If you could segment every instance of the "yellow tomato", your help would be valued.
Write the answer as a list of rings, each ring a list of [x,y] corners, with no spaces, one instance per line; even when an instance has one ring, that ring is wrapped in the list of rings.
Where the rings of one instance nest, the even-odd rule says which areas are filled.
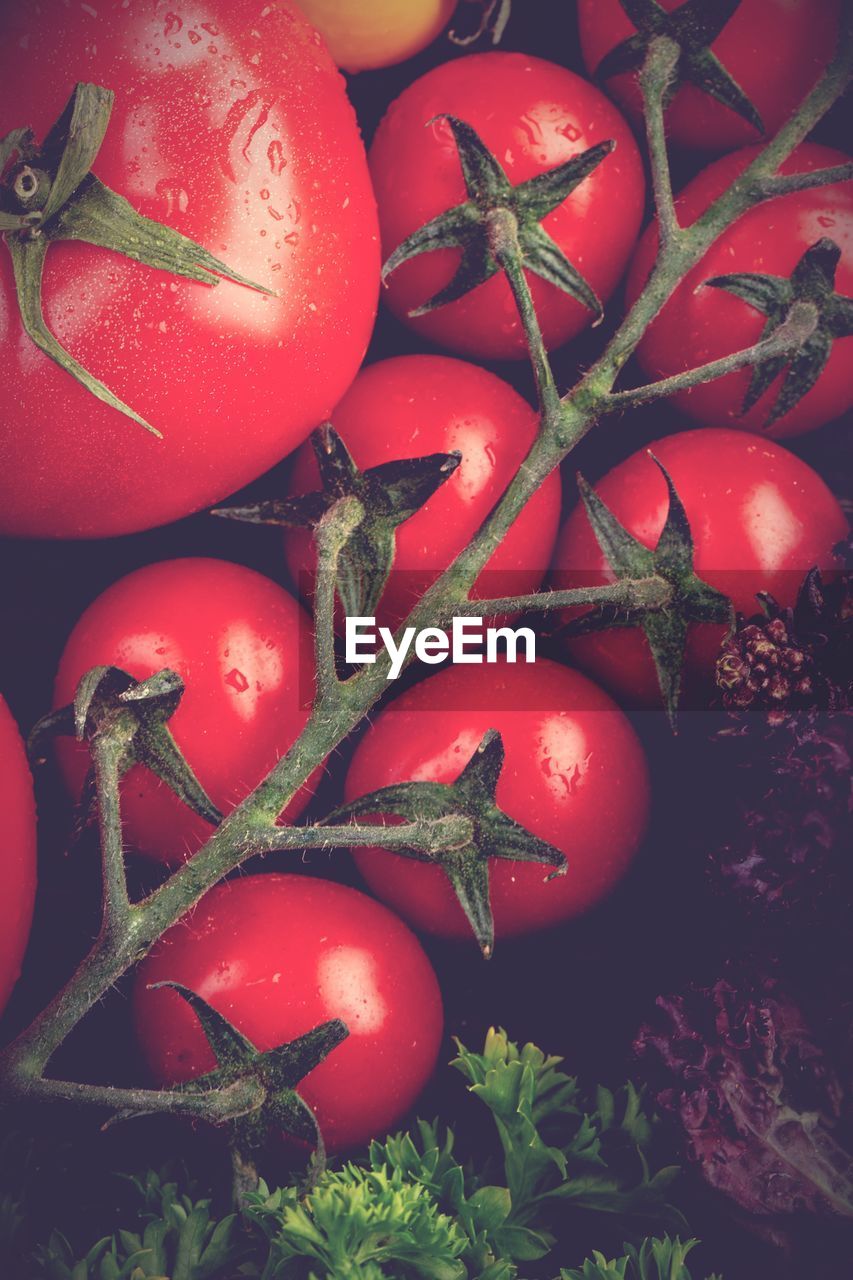
[[[378,68],[402,62],[428,45],[443,29],[455,7],[456,0],[298,0],[300,8],[323,36],[332,56],[340,67],[351,72]]]

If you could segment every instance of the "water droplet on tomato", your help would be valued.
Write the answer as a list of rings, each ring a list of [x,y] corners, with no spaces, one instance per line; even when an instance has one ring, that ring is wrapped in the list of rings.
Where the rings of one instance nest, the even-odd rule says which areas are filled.
[[[245,692],[249,687],[249,682],[244,674],[236,668],[232,668],[224,677],[226,683],[238,693]]]
[[[165,22],[163,36],[167,38],[178,33],[182,29],[183,21],[177,14],[170,12],[165,15]]]
[[[560,133],[570,141],[575,142],[579,140],[581,136],[581,130],[575,126],[570,124],[566,124],[559,128],[558,131]]]
[[[271,172],[275,175],[279,175],[287,165],[287,160],[283,152],[283,146],[280,140],[274,140],[269,143],[267,154]]]
[[[827,229],[836,226],[836,220],[828,215],[823,215],[818,217],[818,222],[822,227]]]

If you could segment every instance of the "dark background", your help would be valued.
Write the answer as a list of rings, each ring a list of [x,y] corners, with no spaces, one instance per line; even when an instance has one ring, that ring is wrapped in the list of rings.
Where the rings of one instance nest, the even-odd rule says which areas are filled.
[[[533,1039],[591,1082],[619,1083],[631,1069],[631,1037],[660,992],[675,989],[689,977],[715,978],[721,962],[747,942],[722,916],[709,893],[703,873],[703,849],[710,840],[723,782],[709,714],[688,715],[676,742],[655,714],[635,718],[649,751],[654,773],[655,814],[648,840],[629,877],[605,906],[568,928],[531,940],[499,944],[494,959],[483,963],[475,948],[426,943],[445,991],[449,1057],[451,1032],[476,1047],[489,1024],[503,1025],[518,1040]],[[99,542],[32,542],[0,540],[0,688],[25,729],[50,707],[53,674],[66,637],[80,613],[111,581],[144,564],[175,556],[208,555],[233,560],[287,582],[276,531],[220,522],[203,514],[150,533]],[[222,1162],[209,1138],[171,1123],[141,1121],[101,1135],[96,1116],[45,1108],[14,1116],[16,1130],[41,1134],[42,1142],[70,1144],[64,1156],[46,1158],[65,1191],[44,1198],[54,1219],[87,1244],[109,1227],[104,1208],[118,1193],[102,1177],[111,1168],[133,1169],[180,1154],[206,1171]],[[66,852],[67,806],[49,765],[39,779],[41,862],[36,920],[24,975],[3,1022],[5,1036],[23,1024],[59,986],[96,931],[98,918],[98,857],[90,841]],[[122,1082],[139,1079],[123,986],[96,1010],[61,1053],[55,1069],[84,1078]],[[781,1275],[773,1258],[728,1222],[724,1211],[697,1193],[688,1174],[680,1196],[697,1234],[703,1235],[702,1274],[717,1267],[729,1277]],[[554,0],[518,0],[502,46],[544,56],[582,72],[571,4]],[[591,433],[570,460],[592,480],[647,441],[684,425],[663,405]],[[419,73],[462,52],[443,38],[419,57],[400,67],[350,78],[350,87],[367,143],[388,103]],[[848,492],[853,456],[848,420],[792,442],[796,452],[817,468],[841,497]],[[476,1121],[476,1103],[466,1101],[462,1079],[442,1067],[419,1111],[453,1116],[462,1102],[466,1125]],[[266,867],[322,874],[357,885],[348,854],[314,855],[305,869],[300,857],[269,859]],[[601,348],[605,337],[599,329],[555,355],[559,385],[566,388]],[[380,314],[369,360],[426,348],[387,314]],[[845,147],[849,117],[841,105],[815,135],[824,142]],[[309,815],[325,812],[337,799],[342,760],[331,772]],[[255,498],[282,492],[282,466],[243,492]],[[706,162],[695,156],[675,156],[674,170],[678,187]],[[491,366],[529,396],[532,386],[525,367]],[[820,1249],[829,1260],[840,1246],[821,1233]],[[66,1164],[82,1194],[69,1200]],[[820,965],[814,956],[802,956],[802,972]],[[151,872],[133,868],[140,890]],[[817,1275],[816,1253],[802,1277]],[[608,310],[618,317],[618,298]]]

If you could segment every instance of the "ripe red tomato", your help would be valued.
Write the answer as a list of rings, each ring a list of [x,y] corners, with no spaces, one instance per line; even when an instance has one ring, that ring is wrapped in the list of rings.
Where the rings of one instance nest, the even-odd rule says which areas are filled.
[[[645,196],[642,163],[629,127],[600,90],[565,68],[522,54],[496,52],[473,55],[440,65],[409,85],[391,106],[380,125],[370,151],[369,160],[379,207],[384,258],[425,222],[467,199],[453,133],[445,120],[429,123],[437,114],[450,114],[470,124],[493,152],[513,186],[559,165],[598,143],[612,138],[618,146],[544,222],[543,226],[604,302],[620,279],[639,230]],[[526,352],[522,329],[508,283],[499,274],[468,295],[427,315],[409,320],[408,311],[428,300],[449,282],[459,264],[460,250],[450,249],[422,255],[404,264],[391,276],[386,296],[392,311],[420,334],[455,351],[487,359],[522,358]],[[594,314],[574,299],[527,272],[546,344],[550,349],[568,341],[591,323]]]
[[[675,374],[751,346],[760,339],[769,316],[723,287],[702,287],[706,281],[735,272],[789,278],[809,248],[828,238],[840,249],[833,290],[847,299],[853,297],[853,180],[770,200],[750,210],[721,235],[697,266],[684,279],[646,333],[636,353],[645,370],[655,379]],[[766,428],[789,365],[745,414],[740,413],[752,378],[752,369],[741,370],[672,397],[678,407],[701,422],[747,428],[778,439],[801,434],[834,419],[853,405],[853,385],[848,375],[853,343],[838,335],[832,343],[828,359],[816,382],[791,409]],[[682,224],[691,225],[758,153],[751,147],[715,161],[685,188],[677,203]],[[781,169],[782,173],[807,172],[849,161],[849,156],[809,142],[799,147]],[[640,241],[628,276],[627,298],[630,305],[642,288],[656,254],[657,234],[653,223]]]
[[[315,32],[287,0],[202,0],[193,6],[131,5],[112,0],[92,6],[46,0],[37,6],[8,6],[0,22],[4,47],[11,50],[0,85],[0,133],[29,124],[40,141],[59,116],[76,81],[92,82],[116,91],[114,112],[92,171],[140,212],[189,236],[243,275],[277,292],[272,298],[225,280],[212,289],[79,242],[56,243],[48,252],[44,290],[46,322],[75,358],[163,434],[162,440],[96,399],[23,336],[7,256],[0,271],[0,331],[7,386],[0,442],[0,532],[31,536],[102,536],[144,529],[189,513],[234,491],[291,451],[329,412],[352,379],[363,357],[375,315],[379,262],[375,205],[359,132],[340,77]]]
[[[380,713],[358,745],[347,776],[344,795],[348,802],[384,786],[407,781],[454,782],[490,728],[501,733],[506,755],[496,794],[497,805],[512,818],[565,853],[569,863],[566,876],[545,882],[550,869],[543,865],[492,859],[488,870],[496,938],[526,933],[580,915],[598,902],[622,879],[642,839],[649,810],[649,782],[644,752],[628,720],[604,692],[578,672],[540,658],[532,665],[451,666],[411,687]],[[470,938],[471,928],[442,869],[378,848],[352,852],[369,888],[419,929],[447,937]]]
[[[668,436],[649,447],[668,471],[685,508],[693,536],[696,575],[729,596],[737,610],[749,616],[759,610],[756,592],[770,592],[784,607],[793,603],[806,571],[815,565],[828,570],[837,564],[831,550],[848,532],[842,509],[821,478],[809,466],[781,446],[744,433],[721,429],[699,429]],[[617,628],[569,640],[570,656],[620,697],[644,705],[659,704],[658,682],[646,639],[639,628]],[[669,503],[665,480],[645,448],[613,468],[594,489],[628,531],[648,547],[655,547],[665,521]],[[552,585],[561,588],[609,581],[613,578],[581,503],[569,515],[558,540]],[[686,695],[706,700],[725,626],[705,623],[689,627],[685,668]]]
[[[321,33],[337,64],[348,71],[355,72],[393,65],[413,56],[435,39],[447,23],[455,7],[455,0],[372,0],[367,6],[360,0],[300,0],[300,7]]]
[[[695,0],[652,0],[635,8],[677,13],[682,7],[722,28],[710,44],[710,51],[757,109],[767,135],[772,136],[805,96],[834,54],[839,30],[840,0],[742,0],[734,6],[698,5]],[[669,139],[684,146],[720,151],[756,140],[760,133],[746,118],[688,81],[677,91],[665,115]],[[636,34],[638,28],[627,15],[622,0],[579,0],[578,13],[583,57],[590,74],[595,73],[606,54]],[[638,118],[643,104],[634,73],[623,73],[610,77],[605,84],[618,100]],[[729,19],[716,18],[714,9],[734,9]]]
[[[215,1061],[194,1013],[175,991],[149,991],[149,984],[178,980],[205,999],[263,1051],[292,1040],[331,1018],[343,1019],[350,1036],[307,1076],[298,1091],[315,1113],[327,1147],[336,1152],[384,1135],[414,1104],[434,1069],[443,1031],[442,1001],[435,974],[419,943],[406,926],[380,904],[350,888],[312,877],[266,873],[232,880],[213,888],[189,917],[175,926],[159,941],[139,969],[134,992],[135,1025],[144,1056],[154,1077],[164,1086],[184,1082],[212,1069]]]
[[[441,356],[417,355],[384,360],[362,371],[332,415],[332,422],[361,470],[399,459],[459,451],[463,458],[458,468],[415,515],[397,527],[395,564],[377,616],[383,625],[395,625],[403,619],[422,593],[466,546],[505,489],[535,438],[538,419],[528,404],[506,383],[478,366]],[[491,558],[479,581],[479,596],[523,594],[537,589],[549,564],[560,515],[561,489],[558,475],[554,472],[535,494]],[[311,534],[296,529],[285,534],[286,560],[296,583],[316,564]],[[308,443],[297,453],[292,478],[292,493],[301,494],[319,488],[319,474],[313,450]]]
[[[0,1015],[5,1007],[19,975],[31,925],[36,885],[36,817],[32,781],[23,744],[16,725],[4,700],[0,696],[0,845],[2,849],[3,891],[0,897]]]
[[[290,595],[273,582],[245,567],[214,559],[190,558],[158,563],[133,572],[111,586],[85,611],[73,630],[62,655],[55,686],[55,707],[71,703],[82,675],[95,665],[115,665],[140,680],[165,667],[176,671],[186,683],[183,698],[169,725],[182,752],[216,806],[226,813],[258,784],[304,728],[313,691],[313,656],[310,618]],[[128,845],[141,854],[170,865],[182,862],[211,835],[211,827],[182,803],[151,771],[134,765],[122,783],[122,825]],[[59,739],[60,759],[71,792],[78,795],[88,762],[88,751],[67,739]],[[299,793],[284,814],[290,820],[300,812],[312,792],[309,786]]]

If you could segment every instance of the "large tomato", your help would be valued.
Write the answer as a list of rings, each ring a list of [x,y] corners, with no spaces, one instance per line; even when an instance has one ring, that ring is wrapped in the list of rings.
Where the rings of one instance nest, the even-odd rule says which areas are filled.
[[[441,356],[416,355],[384,360],[362,371],[331,417],[334,425],[361,470],[403,458],[458,451],[463,455],[459,467],[417,513],[397,527],[394,568],[380,605],[380,623],[397,625],[428,586],[468,544],[512,478],[536,436],[537,418],[528,404],[505,382],[477,366]],[[537,589],[549,564],[559,520],[561,497],[560,477],[554,472],[541,486],[490,559],[479,582],[479,595],[497,596],[528,593]],[[310,535],[294,530],[286,535],[286,559],[296,583],[316,562]],[[297,454],[291,482],[294,494],[309,492],[320,485],[314,450],[307,443]]]
[[[683,280],[657,318],[650,325],[638,349],[639,362],[654,379],[668,376],[746,348],[758,341],[768,322],[768,313],[727,288],[705,286],[706,281],[743,273],[788,280],[811,247],[825,244],[826,278],[835,277],[830,289],[843,298],[853,320],[853,180],[772,199],[747,212],[719,237],[696,267]],[[736,372],[673,397],[680,408],[705,424],[745,427],[780,439],[806,432],[840,415],[853,404],[853,386],[848,371],[853,352],[852,323],[835,327],[829,341],[828,358],[813,386],[789,409],[766,427],[787,376],[788,363],[744,415],[742,408],[753,376],[751,368]],[[678,213],[683,225],[691,225],[757,154],[757,149],[746,149],[717,160],[688,185],[678,198]],[[809,142],[799,147],[780,169],[782,173],[807,172],[849,161],[849,156]],[[640,241],[628,278],[627,293],[629,304],[638,295],[652,266],[657,246],[657,232],[654,223]],[[836,266],[832,261],[831,240],[841,252]],[[813,297],[813,282],[806,286]]]
[[[643,750],[628,720],[604,692],[578,672],[542,658],[531,665],[452,666],[421,681],[390,704],[371,725],[355,752],[346,780],[345,797],[348,802],[379,788],[405,781],[454,782],[490,728],[500,732],[506,753],[495,801],[510,817],[567,855],[566,876],[547,881],[548,866],[492,858],[489,869],[490,897],[497,938],[530,932],[578,916],[603,898],[625,873],[643,837],[649,806],[648,774]],[[369,888],[419,929],[448,937],[469,937],[471,928],[442,869],[380,848],[352,851]]]
[[[682,7],[719,30],[707,47],[722,67],[722,77],[729,76],[756,108],[767,135],[772,136],[805,96],[832,57],[838,39],[840,0],[741,0],[735,5],[697,4],[697,0],[646,0],[632,6],[637,12],[659,10],[675,15]],[[756,140],[760,132],[748,119],[687,79],[676,93],[665,115],[669,139],[684,146],[715,150],[739,146]],[[578,13],[583,56],[589,72],[596,73],[603,58],[619,45],[637,35],[637,27],[627,15],[622,0],[579,0]],[[611,75],[606,86],[636,117],[640,115],[642,100],[635,73]]]
[[[450,114],[470,124],[493,152],[513,186],[556,167],[596,144],[612,138],[617,147],[542,224],[603,302],[610,296],[621,276],[638,233],[643,210],[644,180],[641,160],[632,133],[619,113],[599,90],[564,67],[521,54],[496,52],[473,55],[440,65],[409,85],[390,107],[377,132],[370,151],[370,163],[379,207],[383,252],[386,259],[406,237],[434,217],[466,200],[466,190],[452,131],[446,121],[429,122],[439,114]],[[423,336],[459,352],[489,359],[522,358],[526,351],[518,314],[507,282],[499,274],[464,297],[420,318],[408,318],[409,311],[427,301],[450,281],[459,262],[459,249],[427,253],[404,264],[391,277],[386,297],[393,312]],[[547,347],[557,347],[592,322],[594,314],[579,302],[527,272]]]
[[[30,931],[36,886],[36,818],[32,781],[23,744],[16,725],[4,700],[0,696],[0,845],[3,874],[3,890],[0,896],[0,1014],[5,1007],[19,974]]]
[[[435,974],[418,942],[405,925],[381,905],[348,887],[311,877],[267,873],[233,880],[214,888],[187,919],[176,925],[160,940],[139,969],[134,994],[135,1026],[149,1068],[161,1085],[179,1084],[214,1068],[214,1060],[194,1013],[176,992],[148,989],[155,982],[178,981],[198,994],[231,1021],[262,1051],[292,1040],[331,1018],[342,1019],[350,1036],[307,1076],[297,1091],[314,1110],[327,1147],[336,1152],[384,1135],[413,1106],[434,1068],[443,1033],[442,1001]]]
[[[0,93],[2,132],[31,125],[40,141],[57,120],[76,82],[92,82],[115,91],[115,106],[93,173],[140,212],[189,236],[248,279],[275,291],[274,298],[223,280],[213,289],[80,242],[57,242],[48,251],[43,298],[46,323],[73,356],[164,435],[162,440],[100,401],[32,345],[22,332],[8,258],[0,270],[0,337],[6,388],[0,438],[0,531],[27,536],[101,536],[147,528],[186,514],[230,493],[290,452],[338,401],[360,364],[371,331],[379,283],[375,208],[359,132],[340,77],[314,31],[287,0],[204,0],[166,5],[103,0],[92,6],[46,0],[38,5],[9,5],[0,22],[5,57]]]
[[[300,7],[321,33],[335,61],[347,71],[354,72],[387,66],[403,61],[417,53],[433,40],[447,23],[455,7],[456,0],[372,0],[368,5],[361,0],[300,0]]]
[[[699,577],[731,598],[735,609],[749,616],[759,611],[758,592],[769,592],[784,606],[793,604],[805,573],[813,566],[831,570],[837,564],[832,549],[847,533],[845,514],[821,478],[807,465],[780,445],[740,432],[721,429],[696,429],[660,439],[648,448],[667,470],[684,505],[694,541],[694,565]],[[657,678],[646,638],[639,628],[619,627],[570,640],[570,656],[613,691],[630,702],[655,706],[659,701]],[[668,512],[667,484],[645,448],[613,468],[594,488],[626,530],[648,547],[656,546]],[[571,513],[558,539],[552,585],[561,588],[613,580],[608,563],[596,540],[584,508],[579,504]],[[690,625],[686,656],[686,693],[697,700],[707,698],[725,626],[705,623]]]
[[[185,682],[185,694],[169,725],[182,752],[216,806],[225,813],[258,784],[304,728],[313,691],[313,658],[310,619],[297,602],[274,582],[247,568],[216,559],[170,560],[135,571],[108,588],[84,613],[67,640],[56,679],[55,706],[70,704],[80,678],[95,665],[114,665],[140,680],[165,667],[176,671]],[[134,765],[122,785],[122,828],[130,848],[159,861],[174,865],[193,853],[211,834],[210,826],[186,806],[150,771]],[[78,794],[88,762],[88,751],[66,739],[59,740],[61,762],[72,793]],[[284,815],[293,819],[307,801],[311,789],[303,788]]]

